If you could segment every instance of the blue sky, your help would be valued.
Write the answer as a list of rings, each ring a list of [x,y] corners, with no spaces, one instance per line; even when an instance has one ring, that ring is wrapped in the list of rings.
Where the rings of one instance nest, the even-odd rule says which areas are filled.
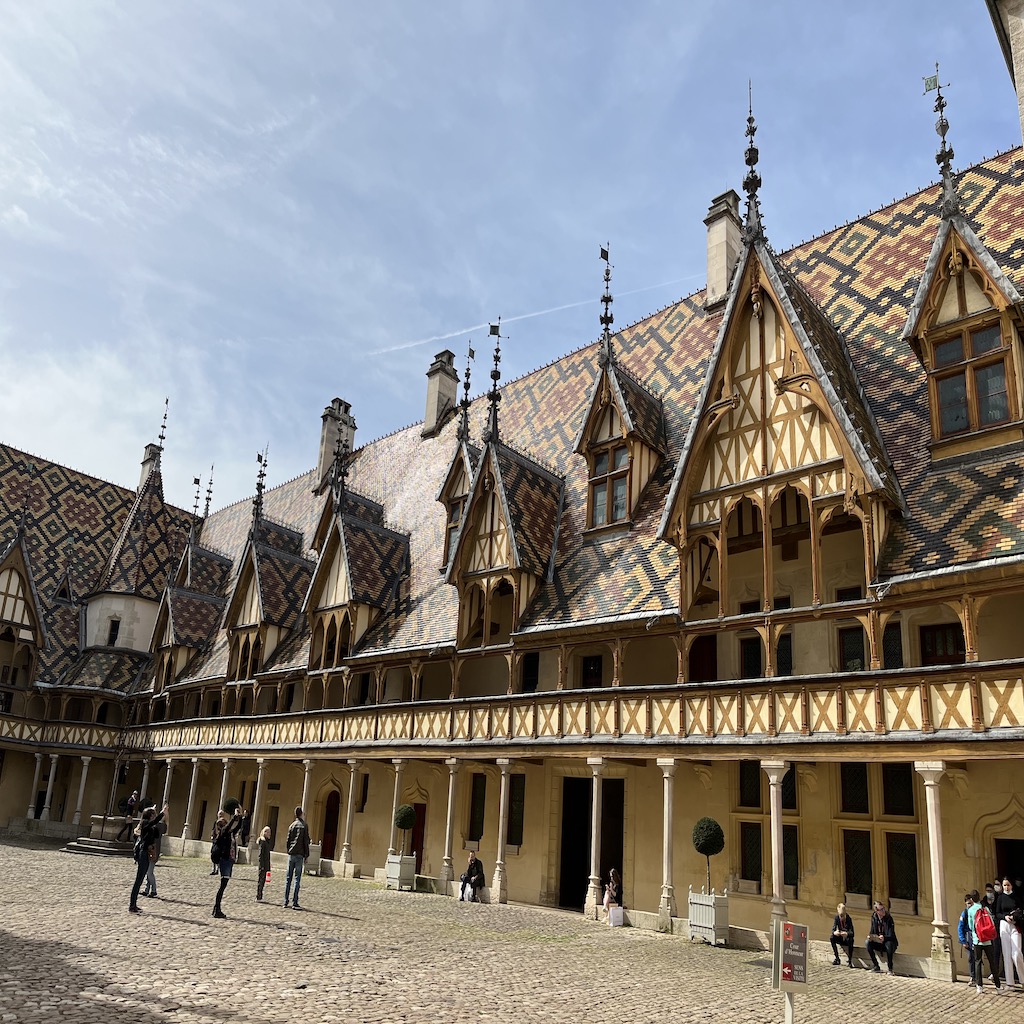
[[[5,368],[0,438],[18,448],[133,487],[144,444],[157,438],[165,395],[171,399],[163,470],[168,499],[191,508],[193,477],[215,464],[215,508],[253,493],[257,450],[270,445],[270,487],[315,464],[322,408],[337,394],[352,403],[360,443],[423,419],[428,365],[447,346],[463,367],[469,338],[478,350],[472,392],[486,390],[486,321],[504,317],[503,375],[513,379],[597,338],[602,284],[598,245],[611,241],[616,326],[622,327],[702,287],[705,279],[705,217],[710,200],[729,187],[741,191],[748,78],[752,79],[766,234],[780,252],[936,179],[934,113],[921,81],[940,62],[958,168],[1021,143],[1015,96],[982,0],[910,0],[841,4],[633,0],[467,0],[271,3],[262,0],[158,3],[5,0],[0,50],[0,360]]]

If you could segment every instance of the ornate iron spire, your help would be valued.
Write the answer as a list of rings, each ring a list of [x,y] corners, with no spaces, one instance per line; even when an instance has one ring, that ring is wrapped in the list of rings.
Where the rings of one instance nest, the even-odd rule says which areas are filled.
[[[158,453],[157,458],[158,460],[163,451],[166,434],[166,430],[168,414],[169,401],[169,397],[165,397],[165,406],[160,431],[158,437]]]
[[[934,128],[942,141],[936,156],[936,161],[940,169],[943,187],[942,200],[939,212],[943,218],[948,218],[962,212],[959,198],[952,172],[952,162],[955,156],[953,148],[947,143],[946,136],[949,129],[949,123],[944,114],[947,103],[941,92],[942,85],[939,81],[939,66],[936,62],[936,75],[925,78],[925,92],[935,89],[937,95],[933,110],[939,115]]]
[[[208,518],[209,514],[212,496],[214,465],[211,464],[209,479],[206,494],[203,518],[204,520]]]
[[[761,221],[757,191],[763,181],[756,169],[760,153],[755,143],[757,127],[752,112],[752,87],[748,81],[748,116],[745,134],[749,141],[745,153],[745,160],[748,170],[743,182],[743,187],[747,195],[747,207],[744,234],[747,241],[765,238]]]
[[[492,386],[488,394],[489,405],[488,422],[483,435],[484,444],[499,442],[498,411],[501,397],[498,385],[500,378],[500,316],[497,323],[489,326],[489,335],[495,338],[494,366],[490,374],[492,381]]]
[[[255,540],[256,532],[263,515],[263,504],[264,484],[267,470],[269,445],[261,452],[257,452],[257,460],[260,467],[257,475],[256,492],[253,502],[253,519],[250,537]]]
[[[339,433],[337,439],[332,474],[333,511],[337,516],[343,509],[347,483],[348,467],[348,457],[349,451],[347,437],[344,441]]]
[[[611,325],[615,321],[610,309],[613,299],[610,291],[611,269],[609,254],[610,243],[606,243],[605,247],[600,247],[600,259],[605,262],[604,277],[605,290],[601,300],[604,308],[600,320],[602,328],[602,347],[599,357],[599,363],[602,367],[614,362],[615,358],[612,343]]]
[[[201,480],[199,476],[195,476],[193,482],[195,489],[195,495],[193,509],[193,520],[198,519],[198,512],[201,490]]]
[[[457,439],[461,442],[468,442],[470,437],[469,422],[469,415],[470,401],[469,397],[470,387],[470,361],[476,357],[470,340],[468,345],[467,358],[463,387],[464,393],[460,405],[460,421],[457,431]]]

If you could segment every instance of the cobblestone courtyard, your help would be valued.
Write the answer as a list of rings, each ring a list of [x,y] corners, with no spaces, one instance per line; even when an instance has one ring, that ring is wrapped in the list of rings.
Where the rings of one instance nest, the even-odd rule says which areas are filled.
[[[772,991],[765,953],[712,948],[653,933],[604,927],[573,914],[524,907],[474,905],[434,896],[386,891],[370,883],[305,877],[301,913],[280,906],[284,874],[274,871],[272,904],[255,902],[255,867],[239,866],[225,896],[226,922],[210,917],[216,883],[203,861],[164,858],[157,869],[160,899],[141,899],[143,915],[127,914],[132,862],[72,855],[7,839],[0,842],[0,867],[5,895],[0,942],[0,1021],[46,1021],[50,1024],[138,1024],[242,1021],[317,1024],[324,1022],[590,1022],[781,1022],[783,998]],[[797,1021],[870,1020],[872,1024],[951,1021],[996,1024],[1024,1019],[1024,994],[996,995],[988,986],[981,997],[965,984],[949,985],[834,968],[820,955],[812,963],[810,991],[797,999]]]

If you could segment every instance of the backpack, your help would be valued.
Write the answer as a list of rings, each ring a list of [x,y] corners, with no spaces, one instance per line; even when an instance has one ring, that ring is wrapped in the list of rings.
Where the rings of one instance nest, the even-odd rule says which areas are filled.
[[[974,930],[977,936],[979,942],[989,942],[995,939],[997,935],[997,931],[991,914],[987,908],[983,906],[976,912],[974,924]]]

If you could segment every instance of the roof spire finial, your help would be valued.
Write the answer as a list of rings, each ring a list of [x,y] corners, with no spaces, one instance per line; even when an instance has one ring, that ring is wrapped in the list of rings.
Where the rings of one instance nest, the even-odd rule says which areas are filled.
[[[211,464],[209,479],[206,494],[203,518],[204,520],[208,518],[211,504],[213,485],[214,464]]]
[[[599,357],[599,365],[604,366],[614,362],[615,358],[612,343],[611,326],[615,320],[610,310],[613,299],[610,291],[611,269],[609,253],[611,243],[606,243],[606,246],[600,248],[600,259],[605,262],[604,277],[605,290],[601,300],[604,308],[600,320],[602,328],[602,347]]]
[[[347,437],[343,440],[339,432],[336,443],[334,458],[332,487],[333,497],[333,508],[336,515],[343,509],[347,483],[349,446]]]
[[[745,153],[745,162],[748,168],[743,184],[747,197],[746,223],[744,229],[746,240],[763,239],[764,235],[760,217],[759,203],[757,192],[762,182],[760,175],[755,169],[759,158],[759,151],[754,142],[757,128],[752,111],[752,84],[748,79],[748,116],[745,134],[749,141]]]
[[[193,520],[198,519],[198,511],[201,489],[201,477],[195,476],[193,482],[195,489],[195,495],[193,509]]]
[[[953,148],[945,141],[950,125],[944,114],[947,103],[941,92],[942,87],[939,78],[939,65],[936,61],[936,72],[934,76],[926,76],[924,80],[926,94],[934,89],[937,94],[933,110],[939,115],[934,128],[942,141],[936,156],[936,161],[940,169],[943,187],[942,199],[940,213],[943,218],[948,218],[961,212],[960,202],[953,176],[951,166],[955,155]]]
[[[162,454],[166,435],[166,433],[169,403],[169,397],[165,397],[165,404],[160,431],[158,437],[158,448]]]
[[[460,405],[460,421],[457,431],[457,439],[461,442],[468,442],[470,437],[469,422],[469,415],[470,401],[469,397],[470,387],[470,361],[475,358],[475,353],[470,340],[468,347],[463,389],[464,393]]]
[[[253,520],[250,537],[255,539],[257,529],[263,517],[263,503],[264,485],[267,469],[269,444],[262,453],[257,452],[257,460],[260,467],[257,475],[256,492],[253,503]]]
[[[499,368],[500,360],[500,316],[497,323],[489,325],[489,336],[495,337],[494,366],[490,374],[492,381],[492,386],[488,394],[489,406],[488,423],[483,435],[484,444],[499,442],[498,411],[501,397],[498,385],[501,376]]]

